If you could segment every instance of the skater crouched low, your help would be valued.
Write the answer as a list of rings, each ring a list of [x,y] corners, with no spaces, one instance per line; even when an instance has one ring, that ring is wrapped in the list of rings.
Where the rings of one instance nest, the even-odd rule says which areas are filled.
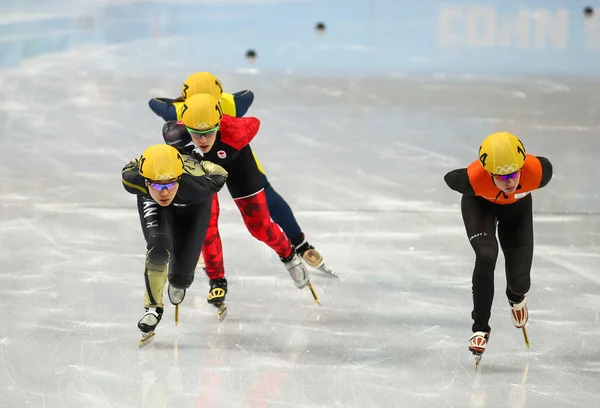
[[[175,99],[165,98],[154,98],[149,101],[149,105],[153,112],[166,121],[182,121],[187,100],[197,94],[209,94],[219,101],[223,114],[236,118],[244,117],[253,102],[255,96],[251,90],[244,90],[231,94],[224,92],[221,81],[210,72],[197,72],[188,76],[181,86],[181,96]],[[268,178],[264,169],[253,150],[252,155],[258,171],[249,168],[247,181],[253,178],[254,174],[259,175],[261,184],[265,194],[268,210],[273,221],[279,225],[294,247],[297,254],[310,266],[332,276],[338,276],[326,266],[322,255],[307,239],[290,206],[286,201],[274,188]],[[192,152],[194,146],[191,140],[191,136],[187,136],[188,143],[182,146]],[[223,143],[231,145],[226,135],[222,131],[220,137]],[[235,176],[232,170],[228,183],[235,183]],[[205,269],[205,263],[201,255],[198,265]],[[226,167],[226,161],[218,163]],[[207,136],[207,142],[203,146],[209,145]],[[217,148],[213,153],[221,150]],[[229,192],[235,193],[235,189]],[[250,150],[250,146],[245,150]],[[214,158],[212,162],[217,162]]]
[[[201,162],[190,156],[180,154],[176,149],[166,144],[161,144],[148,147],[138,159],[131,160],[122,170],[122,180],[124,187],[128,192],[137,196],[137,206],[143,234],[147,244],[147,248],[144,272],[145,292],[144,300],[145,314],[138,324],[138,328],[147,335],[151,335],[162,318],[164,285],[169,281],[168,295],[172,304],[177,305],[183,301],[186,289],[193,283],[196,264],[204,242],[211,215],[212,196],[224,186],[227,179],[227,173],[223,168],[208,161]]]
[[[475,253],[475,265],[472,278],[473,308],[472,315],[473,322],[472,329],[473,333],[469,340],[469,350],[479,357],[485,351],[490,335],[489,323],[494,292],[494,272],[499,249],[498,242],[502,248],[505,258],[507,286],[506,293],[511,310],[513,325],[526,333],[524,327],[528,320],[527,300],[526,295],[530,288],[530,276],[533,254],[533,224],[531,192],[547,185],[552,177],[552,165],[546,158],[527,154],[521,141],[515,136],[506,132],[490,134],[482,143],[479,150],[479,158],[466,168],[454,170],[445,175],[445,181],[450,188],[462,194],[461,209],[467,236]],[[495,234],[498,227],[498,241]]]
[[[195,94],[185,100],[182,110],[182,122],[168,121],[163,128],[164,141],[184,153],[193,146],[192,154],[200,160],[204,159],[223,166],[228,173],[227,186],[231,196],[239,210],[248,231],[253,237],[264,243],[276,253],[293,280],[297,288],[301,289],[308,286],[316,302],[320,302],[314,292],[305,266],[290,240],[276,223],[271,218],[265,193],[260,176],[260,172],[249,143],[257,136],[261,121],[254,117],[236,118],[222,113],[221,102],[210,94]],[[216,306],[221,302],[218,295],[226,293],[226,281],[222,245],[218,223],[220,211],[218,196],[216,193],[213,197],[212,213],[203,250],[203,259],[205,263],[205,271],[212,285],[207,301]]]

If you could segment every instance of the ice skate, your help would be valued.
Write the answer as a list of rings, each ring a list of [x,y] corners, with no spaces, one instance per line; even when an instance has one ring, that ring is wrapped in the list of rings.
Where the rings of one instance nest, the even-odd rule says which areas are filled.
[[[179,306],[185,298],[186,290],[173,287],[170,283],[168,289],[168,295],[171,302],[175,307],[175,324],[178,325],[179,321]]]
[[[217,308],[218,312],[217,316],[220,321],[224,320],[227,314],[227,308],[225,305],[225,299],[227,292],[227,281],[225,277],[217,279],[210,280],[210,287],[207,302],[211,304]]]
[[[521,328],[525,326],[528,321],[528,310],[526,302],[528,298],[524,297],[522,301],[518,303],[515,303],[509,300],[509,302],[511,309],[511,315],[513,323],[516,328]]]
[[[290,274],[297,288],[301,289],[305,287],[309,282],[308,273],[301,259],[293,250],[290,255],[286,258],[281,258],[281,260]]]
[[[301,259],[297,253],[293,249],[291,253],[287,258],[280,258],[283,263],[290,274],[297,288],[301,289],[308,286],[315,301],[320,305],[320,302],[310,282],[307,271]]]
[[[144,316],[140,320],[137,325],[142,332],[142,337],[139,342],[139,347],[141,348],[145,346],[151,342],[154,338],[155,332],[154,332],[162,317],[163,312],[163,308],[158,308],[152,309],[147,307]]]
[[[473,333],[469,340],[468,348],[475,356],[475,366],[476,370],[479,367],[480,361],[485,350],[490,336],[490,332],[477,331]]]
[[[305,239],[296,249],[296,252],[309,266],[314,268],[325,274],[332,276],[337,277],[337,274],[331,270],[324,264],[324,260],[321,254]]]
[[[186,291],[185,289],[181,289],[173,287],[170,283],[168,289],[168,294],[170,302],[174,305],[178,305],[181,304],[185,297]]]
[[[509,300],[509,302],[511,309],[511,316],[513,323],[515,327],[522,330],[525,343],[528,348],[530,347],[528,336],[526,328],[526,324],[528,321],[528,310],[526,302],[528,298],[524,297],[522,301],[518,303],[515,303]]]

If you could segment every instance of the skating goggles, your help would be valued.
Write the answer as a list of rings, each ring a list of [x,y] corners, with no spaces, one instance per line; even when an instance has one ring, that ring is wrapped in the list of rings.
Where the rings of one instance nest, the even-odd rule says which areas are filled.
[[[180,179],[167,183],[163,183],[151,181],[148,180],[148,184],[152,189],[160,192],[164,189],[171,190],[179,183]]]
[[[207,130],[198,130],[193,128],[187,127],[186,127],[189,133],[193,134],[197,137],[203,137],[201,136],[209,137],[213,135],[211,135],[207,136],[208,133],[218,131],[220,127],[218,124],[217,126],[211,129]]]
[[[519,175],[520,171],[520,170],[509,174],[503,175],[494,175],[495,178],[502,181],[508,181],[509,179],[513,179],[517,177]]]

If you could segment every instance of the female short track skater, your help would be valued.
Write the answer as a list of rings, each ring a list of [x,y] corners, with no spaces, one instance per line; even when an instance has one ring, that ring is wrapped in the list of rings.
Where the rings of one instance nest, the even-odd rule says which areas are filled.
[[[472,314],[473,324],[468,346],[470,351],[480,358],[486,348],[490,335],[489,323],[494,292],[494,273],[498,252],[498,243],[496,239],[496,225],[498,229],[498,239],[505,257],[507,285],[506,293],[512,313],[512,320],[515,327],[522,328],[526,337],[525,325],[528,321],[527,294],[530,288],[530,276],[532,263],[534,239],[533,234],[532,192],[547,185],[552,177],[552,164],[545,158],[527,154],[521,141],[515,136],[506,132],[490,134],[482,143],[479,149],[479,160],[474,161],[466,168],[454,170],[446,174],[445,181],[450,188],[462,194],[461,211],[468,238],[475,253],[475,266],[472,278],[473,308]]]
[[[169,283],[168,294],[172,304],[179,305],[184,299],[186,290],[193,282],[196,263],[204,242],[211,215],[212,197],[226,184],[227,172],[221,167],[207,161],[200,162],[193,157],[181,155],[176,149],[166,144],[161,144],[148,147],[138,159],[134,159],[122,169],[122,183],[127,192],[137,195],[137,206],[142,229],[147,245],[144,273],[145,289],[144,303],[145,313],[137,327],[144,333],[151,336],[161,319],[163,312],[163,289],[168,278]]]

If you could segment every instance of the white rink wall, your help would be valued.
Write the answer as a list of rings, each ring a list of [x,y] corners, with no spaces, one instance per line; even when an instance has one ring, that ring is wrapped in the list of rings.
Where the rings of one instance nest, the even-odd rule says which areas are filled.
[[[0,65],[14,66],[24,59],[67,50],[145,41],[137,52],[154,49],[156,40],[170,41],[171,54],[154,54],[158,65],[167,55],[176,60],[193,60],[197,65],[217,62],[221,71],[245,68],[244,52],[248,49],[256,49],[259,58],[251,68],[274,70],[397,73],[432,72],[482,74],[596,75],[600,67],[600,17],[584,18],[583,9],[588,6],[600,8],[600,2],[572,0],[486,1],[443,1],[425,0],[417,3],[404,0],[290,0],[168,1],[5,1],[0,7]],[[326,23],[327,33],[318,37],[312,28],[319,21]],[[139,69],[127,66],[122,69]]]

